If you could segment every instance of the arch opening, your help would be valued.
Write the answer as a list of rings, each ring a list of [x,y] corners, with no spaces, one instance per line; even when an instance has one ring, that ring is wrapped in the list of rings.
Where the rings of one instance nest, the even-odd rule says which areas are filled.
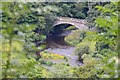
[[[67,33],[66,34],[72,30],[76,30],[77,29],[74,25],[68,24],[59,24],[54,26],[53,25],[53,30],[49,32],[51,33],[48,33],[53,36],[55,35],[55,36],[63,33]],[[61,36],[62,36],[62,35],[61,34]]]
[[[64,39],[66,36],[70,34],[72,30],[76,30],[77,28],[74,26],[70,24],[60,24],[55,26],[54,25],[53,29],[49,34],[46,41],[47,41],[47,45],[53,47],[57,48],[55,47],[61,48],[65,48],[69,46],[70,46]]]

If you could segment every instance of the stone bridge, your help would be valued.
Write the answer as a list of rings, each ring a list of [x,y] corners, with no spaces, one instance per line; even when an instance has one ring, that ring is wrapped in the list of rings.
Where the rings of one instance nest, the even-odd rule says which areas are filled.
[[[72,25],[81,30],[86,29],[88,29],[87,24],[86,26],[87,22],[88,21],[81,19],[72,18],[66,17],[57,17],[57,18],[54,23],[53,26],[56,26],[62,24],[68,24]]]

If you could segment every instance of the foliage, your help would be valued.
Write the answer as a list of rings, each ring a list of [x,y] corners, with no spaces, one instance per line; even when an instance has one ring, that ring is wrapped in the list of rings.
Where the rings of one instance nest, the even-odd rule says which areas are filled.
[[[3,79],[10,78],[74,78],[72,77],[79,78],[118,78],[118,60],[117,45],[117,41],[116,41],[118,37],[117,35],[118,31],[117,32],[118,22],[118,10],[117,12],[118,5],[116,2],[100,3],[79,3],[73,2],[75,3],[65,2],[67,3],[43,2],[44,3],[38,2],[31,3],[29,2],[25,3],[11,2],[2,2],[2,8],[0,14],[2,14],[2,18],[0,24],[3,24],[0,28],[2,34],[0,34],[0,39],[2,42],[2,46],[0,47],[0,51],[2,51],[2,77]],[[70,35],[65,38],[66,41],[71,44],[75,46],[76,46],[76,52],[79,53],[79,52],[83,47],[88,46],[89,46],[89,50],[90,54],[86,55],[82,55],[84,65],[74,69],[70,67],[70,66],[63,63],[61,64],[54,64],[48,60],[54,59],[53,60],[62,59],[66,58],[64,56],[46,52],[47,51],[39,52],[46,48],[45,41],[51,31],[55,32],[53,26],[52,26],[56,17],[56,16],[69,17],[81,19],[88,18],[90,24],[93,24],[88,27],[92,27],[96,28],[96,31],[81,31],[77,30],[73,31]],[[49,70],[49,71],[44,67],[43,68],[42,63],[54,68],[53,70]],[[37,53],[41,55],[41,59],[37,60],[34,58],[38,57],[33,53]],[[68,30],[73,29],[73,26],[67,28]],[[94,10],[92,9],[90,8],[94,8]],[[60,30],[62,29],[58,29],[58,31]]]
[[[53,78],[71,78],[75,77],[73,74],[74,69],[73,69],[69,66],[63,63],[59,64],[54,65],[54,68],[51,72]],[[62,69],[62,70],[61,71],[61,69]]]
[[[64,30],[72,30],[77,28],[74,26],[70,26]]]
[[[96,42],[94,41],[87,41],[85,40],[81,42],[76,46],[76,50],[75,50],[77,54],[78,50],[79,52],[81,48],[82,49],[87,46],[89,47],[89,51],[90,53],[95,52],[95,50],[96,46],[95,48]]]
[[[51,62],[43,59],[39,59],[39,62],[42,64],[49,65],[47,66],[52,66],[54,64]]]
[[[87,13],[88,9],[87,4],[85,3],[80,3],[72,2],[74,3],[68,2],[64,2],[66,3],[58,3],[56,4],[60,7],[60,11],[61,12],[57,13],[57,17],[58,16],[70,17],[82,19],[86,18]]]
[[[84,61],[83,59],[84,65],[77,68],[76,67],[74,73],[77,77],[82,78],[95,78],[96,72],[95,68],[94,70],[95,67],[98,63],[98,61],[90,55],[84,55]]]
[[[118,60],[117,55],[118,55],[117,50],[117,42],[116,44],[117,36],[117,32],[118,22],[118,18],[117,3],[112,2],[110,3],[103,6],[101,6],[103,5],[94,7],[97,8],[98,12],[100,12],[100,14],[95,20],[96,26],[98,29],[97,33],[93,35],[95,37],[92,39],[91,37],[91,40],[95,40],[97,41],[97,43],[96,47],[98,52],[97,54],[100,58],[101,57],[99,66],[100,65],[103,67],[98,66],[100,67],[97,67],[100,69],[98,70],[102,72],[100,72],[96,75],[101,78],[107,78],[118,77],[117,71],[118,72],[117,68],[118,62],[117,64]]]
[[[2,77],[4,78],[17,77],[23,76],[28,77],[44,77],[42,76],[42,72],[40,75],[41,69],[42,70],[46,71],[40,66],[42,65],[39,65],[39,68],[34,68],[34,67],[34,66],[39,63],[37,62],[30,57],[29,56],[27,60],[26,53],[27,53],[24,47],[28,48],[29,50],[32,49],[33,53],[39,49],[36,49],[36,45],[33,42],[36,40],[41,40],[45,39],[44,37],[44,30],[43,33],[43,34],[38,36],[39,35],[35,33],[37,33],[36,30],[37,27],[41,28],[45,28],[45,23],[44,17],[38,17],[30,10],[29,3],[22,3],[8,2],[4,3],[3,1],[2,14],[2,25],[1,29],[2,33],[2,45],[4,44],[6,45],[2,47],[3,59],[2,63],[3,69],[2,71],[3,73]],[[36,24],[41,24],[40,26],[36,26]],[[29,39],[28,40],[27,39],[25,43],[25,38]],[[16,63],[11,63],[11,61],[15,62]],[[18,69],[21,67],[22,70]],[[34,69],[32,73],[32,68]],[[35,72],[35,71],[39,71],[40,72]],[[25,46],[23,45],[27,45],[27,47]],[[24,65],[24,66],[22,65],[23,63]],[[12,68],[13,72],[11,70]],[[33,60],[33,65],[32,63]],[[12,74],[15,73],[17,74]]]
[[[100,5],[95,6],[95,8],[97,8],[99,13],[101,13],[95,18],[94,18],[95,23],[94,23],[97,28],[97,31],[90,32],[86,32],[86,37],[83,41],[83,42],[78,43],[79,47],[90,46],[91,44],[89,43],[95,42],[93,50],[91,49],[93,53],[86,56],[92,55],[91,56],[92,59],[94,57],[93,61],[95,61],[95,64],[91,63],[91,61],[92,62],[90,58],[84,58],[84,54],[82,57],[83,57],[84,66],[80,67],[76,70],[76,74],[80,77],[84,77],[89,78],[91,77],[96,78],[118,78],[118,54],[116,50],[117,50],[117,42],[116,44],[117,36],[117,31],[118,21],[117,3],[112,2],[107,4],[99,6]],[[86,67],[86,62],[88,62],[90,61],[90,63],[87,63],[88,67]],[[77,51],[79,51],[81,49],[80,47]],[[92,46],[89,48],[92,48],[93,44]],[[89,65],[91,64],[93,65]],[[91,74],[93,75],[90,75]]]
[[[29,78],[44,77],[42,76],[46,77],[44,74],[46,73],[40,73],[43,72],[47,71],[46,72],[48,71],[38,63],[40,62],[38,62],[33,58],[27,59],[23,48],[22,46],[24,45],[22,44],[23,42],[18,41],[14,41],[12,44],[10,59],[8,60],[10,60],[9,67],[7,71],[7,74],[6,71],[6,67],[7,65],[6,64],[8,59],[7,55],[8,56],[9,47],[10,47],[8,43],[8,42],[3,43],[4,45],[2,47],[2,54],[3,52],[2,57],[2,74],[3,72],[2,77],[3,79],[5,76],[6,73],[7,75],[6,77],[9,78]]]
[[[85,31],[77,30],[73,30],[71,34],[65,37],[65,41],[69,43],[70,44],[75,46],[83,40],[85,36]]]
[[[110,78],[115,77],[113,78],[118,78],[118,58],[114,55],[112,57],[104,56],[106,57],[102,56],[103,58],[103,60],[101,60],[101,64],[99,65],[97,65],[97,68],[99,71],[100,72],[102,73],[96,75],[99,77],[104,78]],[[109,56],[111,56],[109,52],[105,52],[109,54]],[[112,54],[116,54],[115,52],[112,52]],[[99,66],[102,65],[101,67]],[[98,68],[99,68],[100,69],[98,69]]]
[[[51,60],[64,59],[64,56],[57,54],[52,53],[44,51],[40,53],[43,59]]]

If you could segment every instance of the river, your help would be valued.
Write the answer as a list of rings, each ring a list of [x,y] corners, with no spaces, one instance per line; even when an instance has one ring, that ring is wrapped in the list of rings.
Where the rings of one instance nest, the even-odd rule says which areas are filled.
[[[81,65],[83,64],[76,59],[78,59],[77,54],[76,56],[74,52],[75,48],[75,47],[68,45],[64,40],[65,36],[69,35],[71,31],[65,31],[67,32],[64,31],[63,33],[52,35],[49,36],[46,41],[48,46],[49,46],[48,50],[47,48],[46,51],[51,52],[57,54],[59,54],[65,56],[67,60],[66,61],[64,60],[52,60],[53,63],[61,63],[62,62],[68,64],[72,67],[82,66]]]

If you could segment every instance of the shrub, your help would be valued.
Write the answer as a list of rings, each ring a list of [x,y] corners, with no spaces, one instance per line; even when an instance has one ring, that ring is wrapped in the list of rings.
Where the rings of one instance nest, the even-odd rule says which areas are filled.
[[[49,61],[43,59],[39,59],[39,61],[42,65],[43,64],[50,66],[54,64],[53,63]]]
[[[82,41],[85,37],[85,31],[75,30],[73,31],[71,31],[73,32],[69,35],[65,37],[65,41],[70,44],[74,46],[75,46]]]
[[[44,59],[51,60],[51,59],[55,60],[60,59],[64,59],[64,56],[57,54],[52,53],[45,51],[44,51],[40,53],[42,55],[42,59]]]
[[[76,46],[76,51],[78,51],[83,48],[87,46],[89,46],[89,50],[90,52],[94,52],[96,48],[96,41],[89,41],[85,40],[81,42]]]
[[[94,67],[97,66],[95,65],[99,63],[97,60],[90,55],[86,55],[83,60],[84,64],[84,65],[77,68],[75,68],[74,75],[78,76],[80,78],[90,78],[95,77],[96,73],[96,69],[95,71]]]
[[[66,30],[70,30],[75,29],[77,28],[74,26],[68,26],[70,27],[66,28]]]
[[[51,72],[53,78],[71,78],[75,77],[73,74],[74,69],[67,65],[67,64],[62,63],[60,64],[53,65],[54,68]]]

